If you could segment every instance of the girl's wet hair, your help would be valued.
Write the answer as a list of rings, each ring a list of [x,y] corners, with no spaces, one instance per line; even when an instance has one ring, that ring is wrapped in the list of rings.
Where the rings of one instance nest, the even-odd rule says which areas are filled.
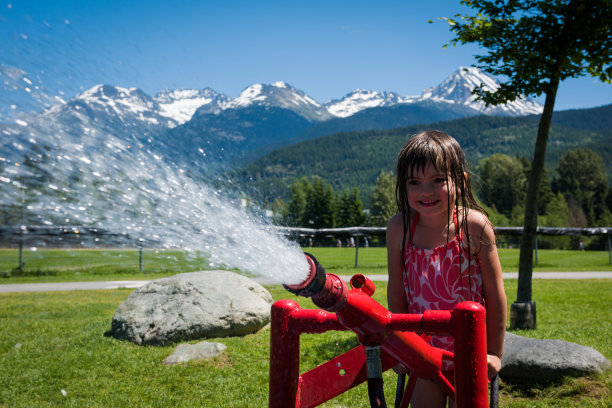
[[[479,211],[486,215],[485,211],[477,202],[472,192],[470,178],[462,148],[454,138],[443,132],[435,130],[427,130],[418,133],[411,137],[398,154],[396,172],[396,187],[395,192],[398,209],[403,217],[404,231],[402,245],[402,265],[404,264],[403,258],[406,247],[406,238],[412,243],[412,237],[406,237],[410,232],[411,218],[412,214],[408,203],[407,186],[407,181],[418,173],[423,173],[427,165],[431,163],[437,172],[446,177],[450,186],[455,188],[455,202],[448,201],[449,205],[448,212],[450,221],[453,208],[459,214],[461,209],[460,223],[456,232],[460,236],[460,241],[467,246],[468,257],[472,257],[467,220],[468,212],[472,209]]]

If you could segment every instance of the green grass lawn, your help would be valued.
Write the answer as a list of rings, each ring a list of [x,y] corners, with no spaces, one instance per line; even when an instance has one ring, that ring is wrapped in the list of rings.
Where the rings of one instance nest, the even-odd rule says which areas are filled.
[[[38,249],[34,251],[30,249],[24,249],[23,255],[24,269],[21,273],[18,269],[20,255],[16,249],[0,249],[0,283],[44,282],[61,281],[133,279],[149,279],[172,275],[176,273],[208,269],[206,259],[202,255],[173,250],[144,249],[142,259],[143,270],[140,272],[140,257],[138,249]],[[355,268],[356,254],[355,248],[338,248],[316,247],[304,250],[312,253],[330,273],[343,274],[386,274],[386,249],[378,247],[358,248],[358,268]],[[534,271],[612,271],[608,251],[586,251],[538,250],[538,264],[534,266]],[[519,249],[499,249],[503,272],[518,272]]]
[[[0,407],[263,407],[268,405],[269,329],[243,337],[208,339],[227,345],[226,353],[212,360],[172,366],[162,365],[163,358],[172,353],[173,347],[139,346],[104,336],[116,307],[130,294],[129,288],[115,290],[0,294]],[[610,307],[612,280],[583,280],[579,281],[533,280],[533,296],[538,308],[538,330],[517,333],[536,338],[550,338],[571,341],[595,348],[608,358],[612,359],[612,311]],[[501,407],[612,407],[612,375],[609,371],[603,375],[590,378],[566,379],[557,383],[526,386],[501,385]],[[355,335],[348,332],[330,332],[323,334],[301,336],[301,372],[309,369],[356,345]],[[362,385],[326,403],[323,407],[368,407],[367,386]],[[279,286],[269,286],[274,299],[296,299],[305,309],[314,307],[309,299],[297,299]],[[395,384],[395,375],[385,372],[385,389],[388,405],[392,407]],[[386,284],[379,282],[374,297],[385,305]],[[516,291],[516,280],[505,282],[509,300]],[[336,266],[329,260],[331,270]]]

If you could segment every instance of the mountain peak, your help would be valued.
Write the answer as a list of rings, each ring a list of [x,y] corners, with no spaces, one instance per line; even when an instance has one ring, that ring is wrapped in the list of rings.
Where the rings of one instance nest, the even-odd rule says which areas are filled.
[[[495,92],[500,86],[498,81],[489,76],[479,69],[474,67],[461,67],[444,80],[441,84],[424,90],[419,100],[427,100],[463,104],[486,114],[497,114],[517,116],[531,114],[540,114],[542,111],[542,106],[530,98],[521,98],[504,105],[494,106],[485,106],[484,102],[480,101],[472,92],[477,87],[482,86],[486,91]]]
[[[282,81],[279,81],[272,84],[254,84],[242,91],[239,97],[231,101],[226,108],[243,108],[251,106],[265,106],[285,108],[293,111],[309,120],[322,121],[333,117],[324,107],[305,93]]]
[[[278,81],[274,83],[271,85],[278,88],[286,88],[291,87],[288,84],[283,81]]]

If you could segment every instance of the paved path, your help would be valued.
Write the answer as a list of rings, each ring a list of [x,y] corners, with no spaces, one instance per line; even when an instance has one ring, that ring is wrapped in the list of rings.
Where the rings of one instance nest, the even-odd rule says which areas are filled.
[[[4,284],[0,285],[0,293],[17,292],[61,291],[74,290],[95,290],[106,289],[129,288],[137,288],[142,286],[149,282],[149,280],[128,280],[124,281],[107,281],[73,282],[42,283],[22,284]],[[612,279],[612,271],[601,271],[599,272],[533,272],[533,279]],[[279,283],[267,278],[254,278],[252,279],[262,284],[274,284]],[[387,275],[369,275],[368,277],[374,281],[387,281]],[[518,273],[516,272],[503,273],[504,279],[518,279]],[[346,281],[350,280],[351,275],[341,275],[341,278]]]

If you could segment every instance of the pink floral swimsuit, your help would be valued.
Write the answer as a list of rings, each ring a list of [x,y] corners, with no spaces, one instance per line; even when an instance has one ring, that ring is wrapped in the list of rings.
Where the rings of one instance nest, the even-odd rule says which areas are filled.
[[[466,301],[474,301],[484,305],[482,293],[482,278],[476,256],[469,257],[467,249],[462,246],[460,237],[456,234],[452,241],[433,249],[423,249],[413,246],[412,240],[418,219],[418,212],[411,227],[410,241],[404,254],[405,270],[403,278],[406,295],[408,300],[410,313],[421,314],[427,310],[451,310],[459,303]],[[430,345],[452,352],[454,348],[453,338],[448,336],[433,336],[430,341]],[[452,363],[448,362],[443,369],[452,369]],[[453,217],[457,232],[457,217],[455,213]]]

